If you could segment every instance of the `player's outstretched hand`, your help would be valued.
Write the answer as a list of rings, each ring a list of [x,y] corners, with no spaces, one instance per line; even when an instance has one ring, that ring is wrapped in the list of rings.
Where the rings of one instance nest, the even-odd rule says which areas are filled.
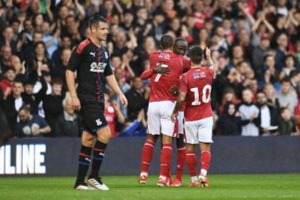
[[[75,110],[80,110],[81,108],[81,106],[80,101],[78,97],[72,97],[72,105]]]
[[[173,113],[171,117],[172,122],[175,123],[177,119],[178,113],[178,112],[174,113]]]
[[[160,64],[157,64],[157,66],[155,66],[153,70],[154,70],[155,73],[164,74],[169,72],[170,70],[168,66],[168,65],[162,63],[158,63]]]
[[[122,103],[123,104],[126,106],[128,105],[128,101],[124,94],[122,92],[119,96],[120,100]]]

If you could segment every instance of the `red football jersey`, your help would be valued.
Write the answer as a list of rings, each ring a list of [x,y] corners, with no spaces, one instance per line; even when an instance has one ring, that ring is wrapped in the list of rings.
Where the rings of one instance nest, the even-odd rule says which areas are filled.
[[[186,100],[185,105],[186,107],[184,113],[186,121],[194,121],[206,118],[212,116],[211,99],[211,95],[213,76],[213,69],[206,67],[202,67],[193,67],[187,72],[181,76],[179,90],[184,93],[186,93]]]
[[[167,66],[170,70],[169,73],[163,74],[159,74],[153,73],[150,78],[151,84],[151,89],[149,102],[157,101],[166,101],[164,100],[176,101],[177,97],[172,95],[170,91],[171,88],[179,86],[179,79],[182,74],[189,69],[189,64],[183,56],[176,54],[171,51],[156,51],[150,55],[150,70],[153,70],[154,67],[159,64],[163,64],[163,66]]]

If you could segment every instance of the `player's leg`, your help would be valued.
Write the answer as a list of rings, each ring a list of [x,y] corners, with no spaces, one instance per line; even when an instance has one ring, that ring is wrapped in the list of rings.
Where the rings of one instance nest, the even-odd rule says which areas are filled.
[[[196,187],[200,186],[200,183],[198,179],[197,172],[197,159],[195,149],[196,151],[196,147],[198,144],[199,143],[197,135],[198,131],[198,126],[197,121],[191,121],[189,122],[185,122],[186,143],[186,161],[188,168],[189,174],[191,178],[191,186]]]
[[[173,109],[175,105],[173,102],[169,101],[165,101],[160,104],[161,108],[160,109],[161,123],[162,143],[162,148],[160,158],[160,174],[159,179],[157,183],[158,186],[165,186],[170,184],[170,182],[168,179],[170,171],[169,170],[171,166],[172,152],[172,145],[174,129],[175,124],[171,121],[171,116]]]
[[[107,145],[111,137],[111,133],[109,128],[106,123],[105,126],[101,128],[96,131],[97,137],[93,150],[92,159],[92,166],[88,181],[89,184],[97,189],[102,190],[109,190],[109,188],[104,184],[99,176],[99,171],[101,167],[103,160],[104,160],[105,152]],[[103,122],[102,120],[103,124],[105,124],[104,122]]]
[[[160,157],[160,174],[159,179],[157,183],[158,186],[167,186],[170,184],[170,180],[168,180],[170,172],[171,163],[172,153],[172,143],[173,137],[171,136],[165,135],[165,133],[162,133],[162,147]]]
[[[201,156],[200,157],[201,170],[199,175],[199,179],[203,187],[208,187],[208,182],[207,173],[210,166],[211,158],[210,143],[200,143]]]
[[[212,135],[213,123],[213,119],[214,118],[211,117],[201,120],[201,125],[198,131],[198,137],[200,144],[201,155],[200,158],[201,170],[199,175],[199,179],[203,187],[208,187],[208,182],[207,173],[209,169],[211,160],[211,154],[210,147],[212,142],[213,144]]]
[[[196,151],[196,145],[194,144],[186,144],[186,160],[190,177],[191,179],[191,186],[196,187],[200,186],[200,183],[198,179],[197,172],[197,159],[195,149]]]
[[[81,147],[79,155],[79,164],[78,169],[77,176],[74,188],[80,190],[88,190],[90,189],[85,182],[85,177],[89,168],[89,166],[91,161],[91,157],[92,147],[94,143],[94,136],[88,132],[84,130],[82,133],[82,139],[81,137],[82,144],[81,142]]]
[[[143,147],[141,159],[141,172],[138,181],[141,184],[145,184],[148,176],[148,170],[153,157],[153,155],[155,144],[159,136],[160,135],[155,135],[147,134],[146,140]]]
[[[142,152],[141,161],[141,170],[139,180],[138,178],[138,183],[145,184],[148,176],[148,170],[153,157],[153,155],[155,144],[160,134],[160,120],[158,103],[156,102],[150,102],[149,104],[147,116],[148,132],[145,143],[144,144]]]
[[[107,122],[102,112],[103,108],[97,103],[92,104],[83,104],[81,109],[81,113],[83,118],[83,129],[88,130],[91,136],[96,136],[96,141],[89,147],[93,147],[93,151],[91,155],[91,172],[88,178],[87,183],[91,186],[97,189],[102,189],[107,190],[108,188],[104,185],[102,188],[97,186],[102,185],[101,179],[100,181],[98,174],[104,155],[105,149],[110,137],[110,131],[108,127]]]
[[[179,112],[178,117],[178,137],[176,137],[177,156],[177,162],[176,173],[176,177],[172,182],[171,186],[173,186],[178,187],[182,185],[182,177],[183,173],[184,165],[186,154],[186,149],[184,139],[184,133],[183,135],[184,129],[184,123],[183,125],[184,114],[183,112]]]

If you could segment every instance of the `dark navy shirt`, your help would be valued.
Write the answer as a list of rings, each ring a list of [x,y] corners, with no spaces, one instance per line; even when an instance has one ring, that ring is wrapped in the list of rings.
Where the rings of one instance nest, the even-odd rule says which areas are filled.
[[[33,134],[32,133],[34,129],[39,128],[44,128],[49,125],[47,123],[43,118],[38,115],[33,115],[32,119],[30,121],[17,123],[15,130],[15,134],[16,133],[18,137],[24,137],[33,136]]]
[[[73,51],[68,65],[68,69],[72,71],[77,71],[78,86],[77,91],[78,96],[82,104],[98,103],[103,104],[104,102],[104,90],[106,82],[105,77],[113,74],[111,66],[109,60],[109,55],[107,50],[103,46],[99,47],[92,43],[91,39],[86,39],[79,44]]]

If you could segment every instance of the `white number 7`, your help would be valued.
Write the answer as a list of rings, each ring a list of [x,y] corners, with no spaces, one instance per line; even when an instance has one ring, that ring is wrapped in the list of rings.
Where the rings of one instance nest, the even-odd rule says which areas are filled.
[[[163,74],[158,73],[155,78],[154,81],[154,82],[158,82],[162,75]],[[159,63],[156,64],[159,65],[160,64],[162,68],[168,68],[168,65]]]

